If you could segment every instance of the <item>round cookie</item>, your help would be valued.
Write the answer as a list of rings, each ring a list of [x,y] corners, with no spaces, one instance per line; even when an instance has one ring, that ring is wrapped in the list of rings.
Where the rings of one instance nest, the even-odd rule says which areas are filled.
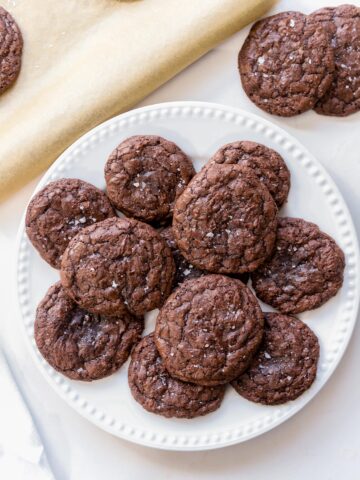
[[[115,216],[115,212],[104,192],[92,185],[79,179],[64,178],[50,183],[34,196],[28,206],[25,221],[27,234],[31,242],[43,259],[55,268],[60,269],[61,258],[70,240],[85,227],[99,221]]]
[[[105,176],[107,187],[107,192],[112,202],[117,208],[128,216],[147,222],[161,222],[171,217],[175,200],[182,192],[195,173],[192,162],[180,148],[172,142],[158,136],[144,135],[130,137],[124,141],[112,152],[105,166]]]
[[[277,220],[277,207],[267,188],[261,183],[252,170],[240,165],[224,165],[210,165],[201,171],[195,176],[176,203],[173,218],[173,230],[178,247],[185,258],[197,268],[216,273],[239,274],[255,270],[269,255],[272,251],[275,239]]]
[[[298,218],[279,218],[276,242],[274,253],[257,271],[252,273],[252,285],[257,295],[261,300],[284,313],[298,313],[319,307],[336,294],[342,285],[345,262],[344,254],[333,239],[319,229],[317,225]]]
[[[313,108],[318,99],[324,95],[330,86],[332,80],[334,68],[334,56],[327,32],[316,22],[311,21],[307,16],[299,12],[285,12],[262,19],[254,24],[239,54],[238,62],[243,88],[250,99],[260,108],[271,114],[287,117],[299,114]]]
[[[116,317],[106,317],[92,314],[80,308],[66,294],[59,281],[50,288],[37,308],[36,317],[34,326],[35,340],[40,353],[51,366],[64,375],[74,380],[92,381],[113,374],[127,360],[132,348],[140,339],[143,328],[143,319],[134,317],[128,312]]]
[[[326,115],[343,116],[347,116],[360,110],[360,8],[352,5],[343,5],[333,8],[324,8],[317,11],[310,15],[313,21],[321,25],[330,34],[335,60],[335,74],[331,85],[328,91],[315,105],[315,111],[320,114]]]
[[[170,375],[184,381],[207,386],[212,386],[227,383],[244,372],[261,342],[263,331],[263,315],[256,299],[250,290],[239,280],[220,275],[204,275],[199,278],[185,281],[168,297],[157,318],[155,330],[155,342],[164,364]]]
[[[286,316],[278,313],[265,313],[265,331],[263,341],[259,350],[253,359],[247,371],[231,384],[240,395],[251,401],[268,405],[278,405],[297,398],[311,386],[316,377],[319,354],[319,342],[313,331],[304,323],[295,317]]]
[[[0,6],[0,94],[10,87],[14,83],[18,76],[21,68],[21,62],[23,43],[21,32],[17,24],[11,15],[4,8]]]
[[[274,150],[256,142],[248,141],[237,141],[222,146],[214,155],[210,160],[210,164],[216,163],[219,164],[236,164],[243,165],[253,170],[256,175],[263,184],[267,187],[275,202],[279,208],[284,204],[287,198],[290,187],[290,173],[282,157]]]
[[[62,258],[61,271],[61,281],[66,291],[71,298],[82,307],[91,312],[106,315],[115,315],[124,313],[128,310],[135,315],[141,315],[160,306],[171,290],[175,267],[171,252],[166,243],[152,227],[136,220],[114,217],[85,228],[75,237],[71,240]]]
[[[220,407],[225,391],[225,385],[210,387],[196,385],[172,378],[165,368],[154,342],[153,333],[142,339],[132,353],[128,374],[129,384],[132,394],[136,401],[142,405],[147,411],[161,415],[165,417],[192,418],[204,415],[214,411]]]
[[[167,244],[171,250],[174,260],[176,269],[174,279],[173,286],[175,287],[179,284],[188,279],[197,278],[207,272],[199,270],[189,263],[183,256],[177,246],[174,236],[172,227],[168,226],[160,231],[160,235],[166,240]]]

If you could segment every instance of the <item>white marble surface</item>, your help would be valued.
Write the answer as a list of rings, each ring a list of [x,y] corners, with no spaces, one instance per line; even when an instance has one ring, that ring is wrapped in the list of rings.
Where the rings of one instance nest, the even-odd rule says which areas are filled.
[[[360,385],[359,381],[360,349],[360,324],[356,327],[353,337],[340,365],[324,389],[303,411],[277,429],[249,442],[221,450],[195,453],[182,453],[158,451],[136,446],[108,435],[89,423],[73,411],[55,394],[42,377],[29,357],[17,323],[14,289],[15,236],[20,218],[36,182],[32,182],[0,207],[0,285],[2,312],[0,319],[0,335],[14,372],[43,439],[50,463],[58,480],[137,479],[227,479],[243,478],[247,480],[282,479],[302,480],[307,477],[322,480],[358,480],[360,470]],[[324,165],[337,183],[352,213],[359,237],[360,235],[360,140],[359,136],[360,113],[344,119],[321,117],[312,112],[290,119],[283,119],[266,115],[251,104],[241,89],[236,66],[237,53],[249,29],[245,29],[207,55],[143,101],[141,105],[176,100],[197,100],[212,101],[240,107],[261,115],[280,125],[298,138]],[[285,0],[280,2],[274,11],[297,9],[306,12],[324,6],[338,4],[331,0]],[[10,472],[0,472],[0,478],[13,479]],[[360,0],[353,0],[354,4],[360,5]],[[0,408],[4,405],[0,397]]]

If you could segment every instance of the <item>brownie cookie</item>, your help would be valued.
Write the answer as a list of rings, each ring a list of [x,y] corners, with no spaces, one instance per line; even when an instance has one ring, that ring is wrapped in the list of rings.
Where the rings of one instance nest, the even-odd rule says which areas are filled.
[[[253,170],[256,175],[263,184],[267,187],[275,202],[279,208],[283,205],[287,198],[290,187],[290,173],[282,157],[275,151],[261,144],[249,141],[238,141],[224,145],[220,148],[211,159],[209,164],[217,163],[218,164],[236,164],[243,165]]]
[[[104,192],[92,185],[79,179],[64,178],[50,183],[46,186],[32,198],[27,209],[25,222],[27,234],[31,242],[43,259],[55,268],[60,269],[61,258],[69,242],[80,230],[89,225],[107,218],[115,216],[115,212]]]
[[[34,327],[35,339],[38,349],[47,362],[58,371],[71,379],[87,381],[95,380],[113,374],[127,360],[132,348],[140,339],[143,328],[143,319],[137,318],[126,312],[116,317],[106,317],[90,313],[82,309],[67,296],[59,281],[49,289],[37,309]]]
[[[71,240],[63,256],[61,267],[61,280],[64,287],[69,296],[82,307],[94,313],[109,315],[123,314],[127,310],[136,315],[141,315],[161,305],[171,290],[175,267],[171,252],[166,243],[154,229],[148,225],[132,219],[122,219],[114,217],[85,228],[75,237]]]
[[[296,115],[313,108],[318,99],[324,95],[330,86],[332,80],[334,68],[334,56],[327,32],[316,22],[311,21],[308,17],[299,12],[285,12],[262,19],[254,24],[239,54],[238,62],[243,88],[251,100],[259,107],[269,113],[286,117]]]
[[[278,405],[297,398],[311,386],[316,377],[319,354],[319,344],[316,335],[305,323],[295,317],[286,316],[278,313],[265,313],[265,331],[263,341],[259,350],[253,359],[247,371],[237,379],[232,382],[233,387],[242,396],[251,401],[268,405]]]
[[[11,15],[4,8],[0,6],[0,94],[12,85],[18,77],[20,71],[23,42],[22,36],[19,27]]]
[[[165,228],[160,231],[160,235],[166,240],[167,244],[171,250],[174,259],[176,270],[174,278],[173,286],[175,287],[186,279],[197,278],[207,272],[199,270],[189,263],[183,256],[178,248],[174,237],[173,230],[171,226]]]
[[[155,342],[164,364],[170,375],[184,381],[210,386],[224,384],[239,376],[248,366],[261,341],[263,333],[263,315],[256,299],[252,293],[241,281],[220,275],[204,275],[199,278],[185,281],[168,297],[157,318],[155,332]]]
[[[174,211],[173,224],[173,230],[178,247],[185,258],[197,268],[217,273],[227,273],[238,274],[254,270],[263,263],[272,251],[275,239],[277,219],[277,209],[275,203],[268,190],[259,180],[250,168],[239,165],[219,165],[215,164],[207,167],[201,171],[195,176],[176,203]]]
[[[137,402],[150,412],[159,414],[165,417],[190,418],[205,415],[216,410],[220,407],[225,391],[225,385],[209,387],[191,384],[171,377],[165,368],[154,342],[154,335],[152,334],[142,339],[133,352],[131,356],[131,361],[128,372],[129,385],[133,396]]]
[[[344,116],[360,111],[360,8],[352,5],[342,5],[335,8],[324,8],[317,11],[310,15],[312,19],[323,27],[329,34],[331,38],[331,44],[334,50],[335,62],[335,74],[330,88],[325,95],[315,104],[315,112],[325,115]]]
[[[253,287],[257,295],[261,300],[284,313],[298,313],[316,308],[320,306],[336,294],[342,285],[345,262],[344,255],[342,251],[331,237],[324,233],[314,224],[298,218],[280,218],[278,226],[276,244],[273,255],[255,272],[251,275]]]
[[[105,166],[105,176],[107,187],[107,192],[113,204],[121,211],[127,215],[146,222],[156,222],[163,221],[171,217],[175,200],[183,191],[195,172],[191,161],[179,147],[172,142],[158,136],[134,136],[125,140],[112,152]]]
[[[173,285],[175,287],[184,281],[189,279],[196,278],[200,276],[209,273],[198,269],[189,263],[183,256],[177,246],[173,232],[173,230],[171,226],[163,228],[160,232],[160,235],[166,240],[168,245],[172,252],[175,263],[176,270]],[[249,279],[249,273],[244,273],[233,277],[240,279],[244,284],[247,284]]]

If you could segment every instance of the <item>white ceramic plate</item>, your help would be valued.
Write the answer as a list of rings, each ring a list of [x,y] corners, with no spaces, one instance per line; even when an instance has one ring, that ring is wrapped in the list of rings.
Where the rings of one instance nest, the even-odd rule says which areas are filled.
[[[33,325],[36,306],[52,283],[60,276],[43,261],[29,243],[24,232],[24,224],[20,226],[17,268],[18,292],[22,326],[33,357],[47,380],[67,403],[93,423],[119,437],[141,444],[164,449],[185,450],[198,450],[216,448],[244,441],[261,434],[280,424],[297,412],[315,396],[328,379],[341,359],[354,327],[359,299],[359,255],[356,236],[349,212],[339,191],[323,168],[301,144],[280,128],[255,115],[225,106],[195,102],[178,102],[151,106],[129,112],[107,121],[82,137],[64,152],[44,176],[38,186],[36,192],[50,181],[63,177],[79,177],[104,189],[103,167],[108,156],[115,146],[127,137],[136,134],[157,134],[174,141],[194,160],[196,170],[200,168],[221,145],[239,139],[257,141],[275,149],[284,157],[292,175],[292,184],[288,202],[282,211],[282,215],[298,216],[314,222],[336,239],[346,255],[345,283],[338,295],[320,308],[299,316],[316,332],[320,340],[321,352],[317,379],[311,388],[297,400],[275,407],[258,405],[242,398],[229,386],[221,408],[212,414],[192,420],[167,419],[147,412],[132,399],[127,382],[127,364],[111,377],[91,383],[74,382],[54,371],[42,358],[36,348],[33,336]],[[147,315],[147,332],[153,330],[155,311]]]

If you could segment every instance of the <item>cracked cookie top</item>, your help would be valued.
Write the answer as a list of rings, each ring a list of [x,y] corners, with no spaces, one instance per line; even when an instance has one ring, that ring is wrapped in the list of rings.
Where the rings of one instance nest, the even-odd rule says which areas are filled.
[[[175,264],[176,269],[173,286],[174,288],[184,281],[187,280],[200,277],[202,275],[210,273],[205,271],[198,269],[188,262],[183,256],[180,251],[178,247],[174,236],[172,227],[168,226],[160,230],[160,234],[166,241],[172,252]],[[247,273],[232,276],[240,280],[245,284],[247,284],[249,279],[249,274]]]
[[[85,228],[75,237],[71,240],[63,256],[61,267],[61,278],[62,284],[70,297],[82,307],[92,312],[107,315],[114,315],[122,313],[127,310],[136,315],[141,315],[161,305],[171,290],[175,267],[171,252],[165,241],[160,236],[151,226],[132,219],[122,219],[114,217]]]
[[[318,99],[324,95],[330,86],[332,80],[334,68],[334,56],[328,33],[319,24],[300,12],[285,12],[262,19],[254,24],[239,54],[238,62],[243,88],[251,100],[259,107],[269,113],[286,117],[296,115],[313,108]]]
[[[317,11],[310,15],[311,19],[316,23],[320,24],[329,34],[331,39],[331,44],[334,50],[335,64],[335,72],[333,80],[330,87],[325,96],[320,99],[315,106],[315,112],[326,115],[345,116],[360,111],[360,8],[352,5],[343,5],[333,8],[324,8]]]
[[[92,381],[112,374],[126,361],[132,348],[140,339],[143,328],[143,319],[134,317],[127,311],[120,316],[108,317],[93,314],[82,309],[71,299],[67,296],[59,281],[49,289],[37,309],[34,327],[35,339],[38,348],[42,355],[52,367],[64,375],[74,380]]]
[[[189,418],[205,415],[219,408],[223,399],[225,390],[225,385],[210,387],[196,385],[179,380],[170,376],[166,369],[154,343],[154,335],[152,334],[142,339],[132,353],[128,373],[129,385],[133,396],[137,402],[150,412],[162,415],[166,417]]]
[[[185,258],[197,268],[217,273],[239,274],[255,270],[270,254],[274,245],[277,219],[277,207],[267,188],[261,183],[252,170],[241,165],[214,164],[205,168],[195,176],[176,203],[173,218],[173,230],[178,247]]]
[[[237,379],[233,381],[232,385],[239,394],[249,400],[267,405],[281,404],[298,397],[311,386],[316,376],[319,353],[319,343],[315,334],[307,325],[297,318],[283,315],[278,313],[265,313],[265,332],[261,347],[255,355],[247,371]]]
[[[22,36],[19,27],[11,15],[4,8],[0,6],[0,94],[12,85],[18,77],[21,67],[21,60],[23,44]]]
[[[342,285],[345,260],[343,252],[332,238],[321,231],[317,225],[301,219],[285,217],[279,219],[274,254],[256,271],[251,274],[252,285],[257,295],[261,300],[284,313],[298,313],[316,308],[320,306],[337,293]]]
[[[110,217],[115,216],[115,212],[104,192],[89,183],[78,179],[64,178],[50,183],[46,186],[32,198],[27,209],[25,222],[26,226],[26,232],[31,242],[44,260],[55,268],[60,269],[62,255],[71,239],[85,227]]]
[[[287,198],[290,187],[290,173],[282,157],[274,150],[261,144],[250,141],[237,141],[225,145],[218,149],[211,159],[208,165],[215,163],[220,164],[233,164],[244,165],[252,170],[269,191],[279,208],[283,205]]]
[[[263,315],[255,296],[241,281],[220,275],[211,274],[183,282],[169,297],[162,308],[157,318],[155,332],[155,342],[166,368],[171,375],[181,380],[209,386],[227,383],[241,374],[247,367],[261,341],[263,333]]]
[[[109,198],[116,207],[128,216],[147,222],[163,222],[171,217],[175,200],[182,192],[195,173],[192,162],[176,144],[161,137],[148,135],[131,136],[124,141],[112,152],[105,166],[105,176]]]

